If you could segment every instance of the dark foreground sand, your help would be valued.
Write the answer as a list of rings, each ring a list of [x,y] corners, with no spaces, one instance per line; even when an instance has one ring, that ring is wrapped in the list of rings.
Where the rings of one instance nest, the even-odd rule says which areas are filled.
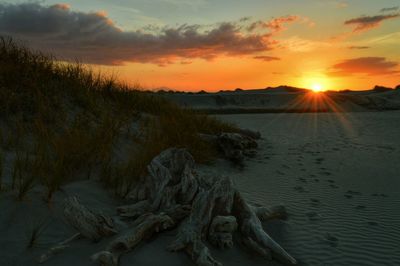
[[[303,265],[400,265],[400,111],[367,113],[283,114],[221,115],[222,120],[234,122],[243,127],[261,131],[263,136],[257,157],[247,161],[244,169],[235,168],[226,161],[220,160],[213,166],[199,166],[199,174],[230,175],[235,181],[236,185],[250,201],[265,205],[285,204],[290,215],[287,221],[266,224],[266,230]],[[64,186],[63,191],[56,193],[53,205],[47,206],[41,198],[43,194],[39,187],[25,202],[17,202],[14,196],[5,194],[0,197],[0,265],[37,265],[34,260],[51,245],[71,236],[75,232],[61,220],[62,201],[66,196],[78,195],[82,203],[116,217],[115,206],[122,204],[100,186],[92,181],[81,181]],[[162,233],[158,238],[149,240],[132,252],[123,256],[120,265],[193,265],[190,259],[182,253],[170,253],[164,249],[174,239],[175,231]],[[91,265],[89,256],[102,249],[111,239],[106,239],[96,244],[83,239],[74,242],[71,247],[49,261],[44,265]],[[234,249],[223,251],[212,250],[214,257],[226,265],[276,265],[243,251],[236,245]],[[49,224],[32,249],[26,248],[32,226],[44,220]]]
[[[247,163],[244,171],[234,170],[224,166],[226,174],[232,176],[247,198],[264,205],[284,204],[288,209],[290,216],[289,220],[267,226],[268,232],[285,248],[304,265],[400,265],[400,111],[387,112],[326,114],[282,114],[232,115],[220,116],[223,120],[234,122],[243,127],[261,131],[264,138],[261,142],[258,156]]]

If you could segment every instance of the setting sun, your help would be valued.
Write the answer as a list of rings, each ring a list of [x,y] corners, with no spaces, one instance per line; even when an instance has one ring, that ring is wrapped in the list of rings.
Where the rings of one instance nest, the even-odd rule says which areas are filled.
[[[323,90],[323,86],[320,84],[316,84],[318,83],[314,84],[311,86],[311,88],[313,91],[314,92],[319,93],[317,92],[322,92]]]

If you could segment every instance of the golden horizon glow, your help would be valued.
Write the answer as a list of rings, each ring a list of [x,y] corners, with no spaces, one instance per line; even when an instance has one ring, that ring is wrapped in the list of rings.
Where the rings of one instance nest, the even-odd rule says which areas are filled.
[[[311,88],[313,91],[313,92],[318,93],[323,91],[323,88],[321,84],[316,83],[314,84],[313,84]]]
[[[324,92],[325,91],[329,89],[327,88],[333,87],[333,83],[332,82],[329,78],[322,76],[318,77],[305,78],[302,83],[304,88],[306,88],[316,93]]]

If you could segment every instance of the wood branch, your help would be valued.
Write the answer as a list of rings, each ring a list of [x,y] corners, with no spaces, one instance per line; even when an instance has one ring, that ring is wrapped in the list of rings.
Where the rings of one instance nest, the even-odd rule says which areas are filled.
[[[195,174],[193,157],[184,149],[171,148],[163,152],[152,160],[148,167],[149,175],[141,181],[133,194],[132,198],[136,199],[133,204],[119,207],[118,211],[121,216],[130,219],[135,219],[129,231],[122,234],[112,242],[105,250],[93,255],[92,259],[106,266],[118,264],[119,257],[124,253],[134,249],[142,240],[151,236],[160,230],[165,230],[179,224],[178,232],[175,241],[167,248],[172,251],[185,251],[197,265],[204,266],[218,266],[222,264],[213,258],[205,243],[208,239],[213,245],[222,248],[229,248],[233,246],[233,239],[232,234],[239,228],[241,234],[246,245],[269,259],[273,257],[295,264],[297,262],[263,230],[260,219],[282,218],[286,212],[283,207],[266,208],[259,206],[251,206],[247,204],[240,194],[234,187],[230,177],[217,177],[212,180],[199,177]],[[251,140],[239,135],[241,140],[239,144],[239,151],[255,147]]]
[[[120,216],[124,217],[135,218],[136,218],[145,213],[151,210],[151,205],[149,201],[148,200],[144,200],[134,204],[122,206],[118,207],[117,210]]]
[[[192,205],[192,211],[189,217],[185,220],[181,226],[176,239],[169,247],[169,250],[174,251],[184,250],[193,260],[198,266],[213,265],[222,265],[212,257],[209,250],[203,242],[207,235],[207,230],[215,214],[227,215],[231,212],[233,201],[233,184],[230,178],[225,178],[218,179],[209,190],[204,190],[198,193]]]
[[[217,143],[219,148],[227,159],[228,159],[235,163],[242,164],[246,155],[252,155],[251,150],[257,148],[257,144],[252,138],[242,135],[238,133],[221,133],[218,137]]]
[[[222,248],[233,248],[233,239],[232,235],[237,229],[237,224],[235,216],[215,216],[210,226],[208,237],[209,241],[215,246]]]
[[[276,219],[286,220],[288,216],[286,209],[283,205],[281,205],[273,206],[269,208],[261,206],[259,206],[249,205],[253,211],[261,221],[266,221]]]
[[[262,225],[259,219],[256,214],[252,209],[246,202],[238,190],[235,194],[235,200],[233,210],[234,214],[238,220],[239,228],[244,240],[245,244],[251,248],[264,256],[272,252],[272,256],[283,262],[293,264],[297,264],[297,261],[277,243],[263,230]]]
[[[175,225],[174,221],[168,216],[163,214],[157,215],[149,213],[139,217],[136,221],[132,229],[126,232],[111,242],[105,250],[95,254],[91,257],[93,261],[99,262],[103,266],[114,266],[118,265],[119,258],[122,254],[127,252],[135,248],[142,240],[150,238],[153,234],[170,228]]]
[[[50,258],[59,253],[65,249],[69,247],[69,243],[81,237],[82,236],[81,233],[77,233],[71,237],[57,244],[49,249],[45,253],[41,255],[38,261],[39,263],[43,263],[49,260]]]
[[[103,237],[112,235],[118,232],[114,228],[114,224],[111,218],[100,213],[96,213],[90,210],[86,207],[80,203],[76,197],[70,197],[65,200],[64,211],[64,216],[69,224],[79,231],[83,236],[94,241],[99,241]]]

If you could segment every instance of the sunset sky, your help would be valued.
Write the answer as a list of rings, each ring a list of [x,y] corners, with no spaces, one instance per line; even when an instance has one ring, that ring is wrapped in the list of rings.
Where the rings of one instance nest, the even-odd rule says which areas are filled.
[[[0,34],[14,37],[34,48],[49,52],[64,60],[76,60],[93,65],[105,72],[111,71],[132,84],[138,83],[147,88],[166,87],[179,90],[206,90],[263,88],[269,86],[287,85],[310,88],[317,84],[329,90],[350,89],[358,90],[371,88],[376,84],[393,87],[400,84],[400,0],[392,0],[211,0],[84,0],[60,1],[47,0],[38,2],[10,1],[0,1]]]

